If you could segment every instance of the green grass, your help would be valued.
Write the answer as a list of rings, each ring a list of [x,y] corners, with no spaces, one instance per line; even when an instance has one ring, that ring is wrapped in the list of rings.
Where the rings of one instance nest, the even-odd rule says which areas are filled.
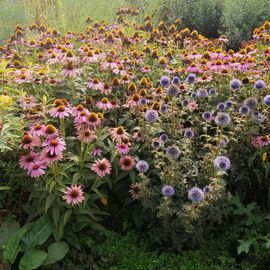
[[[94,20],[105,20],[109,22],[113,21],[115,17],[115,10],[119,7],[126,6],[127,2],[124,0],[63,0],[61,8],[61,15],[56,16],[56,11],[54,10],[51,11],[48,17],[48,22],[50,26],[58,29],[62,31],[70,30],[79,32],[83,30],[85,26],[85,19],[89,16]],[[31,20],[25,10],[23,1],[17,0],[0,0],[0,43],[7,39],[9,35],[13,33],[16,25],[17,24],[27,25],[31,23]]]

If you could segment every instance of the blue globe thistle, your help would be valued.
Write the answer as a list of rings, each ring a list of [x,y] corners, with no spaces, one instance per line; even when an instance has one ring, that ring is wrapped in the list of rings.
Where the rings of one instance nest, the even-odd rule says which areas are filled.
[[[256,99],[252,97],[248,98],[244,101],[244,103],[245,105],[249,107],[250,110],[252,110],[256,109],[257,105],[257,99]]]
[[[223,156],[219,156],[215,158],[214,163],[215,168],[219,170],[225,171],[229,170],[231,166],[231,162],[230,161],[227,157]]]
[[[204,112],[202,116],[204,120],[209,121],[211,121],[213,118],[212,113],[208,111],[207,111],[205,112]]]
[[[166,143],[167,142],[169,138],[167,134],[165,133],[164,133],[160,135],[160,140],[164,143]]]
[[[185,100],[182,100],[181,104],[183,104],[181,105],[185,107],[189,105],[189,100],[188,99],[183,99]]]
[[[152,147],[156,149],[159,149],[161,145],[159,138],[158,139],[154,139],[152,142]]]
[[[205,199],[205,195],[202,189],[201,189],[197,187],[195,187],[191,188],[188,192],[188,199],[193,202],[195,203],[199,203],[203,201]]]
[[[207,90],[202,88],[203,89],[199,89],[196,94],[199,99],[207,98],[208,97],[208,93]]]
[[[217,110],[221,111],[225,111],[227,106],[226,105],[226,104],[222,102],[217,105]]]
[[[168,112],[168,105],[166,104],[162,104],[160,107],[160,111],[161,113],[165,113]]]
[[[170,158],[174,160],[178,159],[181,153],[180,149],[178,149],[180,148],[174,145],[171,146],[169,146],[166,151],[166,155]]]
[[[148,99],[144,98],[141,98],[140,101],[141,105],[145,105],[149,103]]]
[[[209,90],[209,95],[213,97],[216,97],[217,95],[217,93],[216,89],[213,88]]]
[[[254,85],[254,88],[257,90],[263,90],[265,87],[265,82],[262,80],[257,80]]]
[[[260,124],[264,122],[266,118],[264,115],[257,111],[256,110],[253,114],[252,122],[253,121],[255,123]]]
[[[170,84],[170,78],[167,76],[162,76],[160,79],[160,85],[164,87],[168,87]]]
[[[216,115],[215,119],[215,123],[219,126],[227,126],[231,124],[231,118],[229,114],[221,112],[220,112]]]
[[[193,100],[197,100],[198,98],[197,93],[193,93],[192,92],[191,97]]]
[[[242,81],[241,81],[238,79],[233,79],[232,81],[231,79],[230,86],[232,90],[235,90],[240,89],[242,85]]]
[[[189,129],[184,132],[184,137],[188,139],[192,139],[194,137],[194,133],[193,130]]]
[[[227,100],[225,103],[227,109],[231,108],[233,106],[233,102],[231,100]]]
[[[268,106],[270,106],[270,95],[266,95],[263,100],[264,104]]]
[[[203,188],[203,191],[206,195],[206,193],[210,193],[212,190],[211,186],[208,185]]]
[[[219,142],[219,146],[223,148],[225,148],[227,146],[227,142],[223,139],[222,138]]]
[[[244,105],[239,108],[239,113],[243,115],[248,115],[250,111],[250,108],[246,105]]]
[[[172,83],[178,85],[181,83],[179,82],[181,82],[179,77],[175,76],[174,78],[173,76]]]
[[[149,169],[150,167],[148,162],[144,160],[141,160],[137,162],[136,165],[136,169],[141,173],[146,173]]]
[[[175,96],[175,97],[178,96],[178,95],[180,91],[179,87],[177,85],[173,84],[172,84],[168,87],[167,92],[167,94],[172,97]]]
[[[147,110],[145,114],[145,120],[148,122],[152,123],[156,121],[157,121],[159,116],[158,117],[158,112],[155,110]]]
[[[162,195],[166,197],[172,197],[175,193],[175,191],[173,187],[169,185],[165,185],[165,187],[164,185],[161,191]]]
[[[195,83],[196,79],[196,75],[192,73],[191,73],[187,76],[186,81],[190,84],[191,84]]]

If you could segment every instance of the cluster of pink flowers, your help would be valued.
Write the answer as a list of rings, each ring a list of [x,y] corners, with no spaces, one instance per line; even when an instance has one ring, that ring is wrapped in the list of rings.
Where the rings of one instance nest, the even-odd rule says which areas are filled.
[[[26,150],[29,152],[25,155],[21,156],[19,164],[21,168],[25,169],[30,176],[34,178],[44,175],[48,165],[60,160],[63,158],[63,151],[67,148],[64,140],[60,138],[58,130],[54,126],[50,124],[46,126],[42,123],[33,123],[30,127],[28,132],[23,135],[21,142],[21,148]]]

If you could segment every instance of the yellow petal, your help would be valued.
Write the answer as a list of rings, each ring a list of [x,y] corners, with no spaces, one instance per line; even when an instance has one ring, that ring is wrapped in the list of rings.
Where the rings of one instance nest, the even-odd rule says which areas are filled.
[[[262,155],[262,161],[265,162],[267,157],[267,153],[265,151]]]

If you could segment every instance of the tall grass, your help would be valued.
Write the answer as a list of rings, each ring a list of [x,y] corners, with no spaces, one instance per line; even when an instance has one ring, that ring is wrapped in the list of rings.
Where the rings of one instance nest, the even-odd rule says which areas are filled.
[[[18,0],[18,1],[12,0],[14,1],[8,0],[0,0],[0,43],[4,41],[12,32],[13,34],[16,24],[26,24],[27,22],[27,18],[23,3],[23,2]]]
[[[90,17],[94,20],[105,20],[109,22],[113,21],[115,17],[115,10],[119,7],[126,6],[127,2],[126,0],[61,0],[61,6],[59,9],[51,8],[45,12],[47,13],[46,20],[47,24],[60,30],[65,31],[69,30],[74,31],[81,31],[84,29],[86,17]],[[0,43],[7,39],[10,34],[14,32],[15,26],[17,24],[27,25],[33,22],[35,17],[33,6],[25,5],[29,1],[13,0],[0,0]],[[35,0],[40,1],[42,0]]]

